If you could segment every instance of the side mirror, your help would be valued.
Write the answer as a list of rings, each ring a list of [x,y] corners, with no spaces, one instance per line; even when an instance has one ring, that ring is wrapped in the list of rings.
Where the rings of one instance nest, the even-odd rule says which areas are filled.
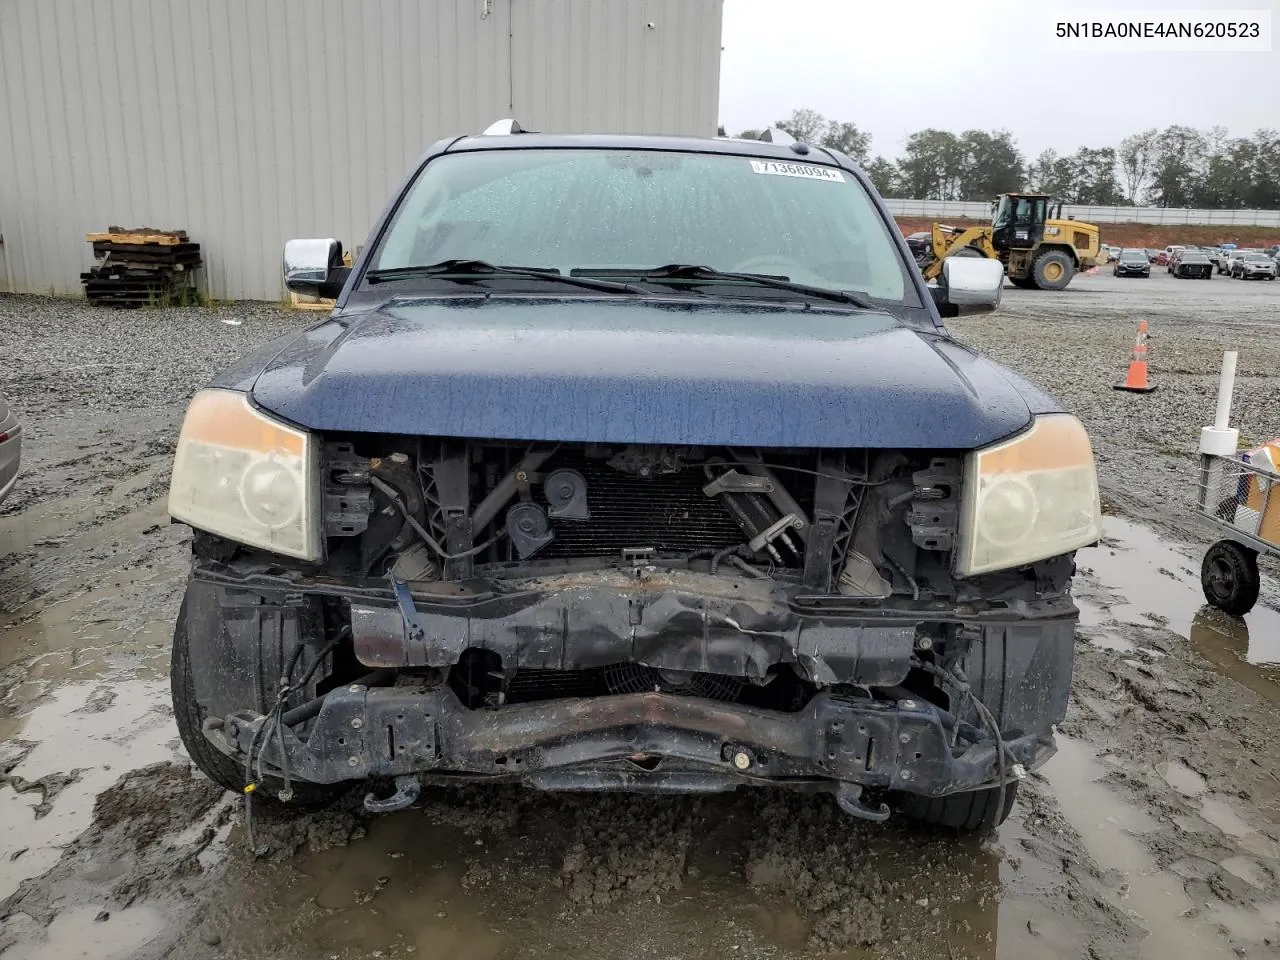
[[[350,268],[344,265],[342,244],[334,239],[293,239],[286,242],[284,249],[283,270],[286,288],[294,292],[317,297],[336,298],[340,293],[350,273]]]
[[[945,259],[935,294],[935,300],[944,316],[957,316],[963,313],[984,312],[996,309],[1001,299],[1005,275],[1004,266],[1000,261],[983,257],[967,257],[953,256]]]

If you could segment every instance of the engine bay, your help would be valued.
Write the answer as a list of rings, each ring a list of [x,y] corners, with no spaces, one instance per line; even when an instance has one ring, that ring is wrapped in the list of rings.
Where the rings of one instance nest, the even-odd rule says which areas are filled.
[[[786,450],[561,443],[538,444],[429,438],[328,438],[324,448],[324,519],[329,573],[462,582],[474,576],[516,578],[642,563],[788,582],[808,593],[869,597],[955,595],[949,564],[957,528],[963,457],[954,451]]]

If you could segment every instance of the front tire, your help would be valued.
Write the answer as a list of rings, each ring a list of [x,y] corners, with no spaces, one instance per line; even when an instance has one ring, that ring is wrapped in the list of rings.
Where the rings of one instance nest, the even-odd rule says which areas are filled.
[[[925,824],[963,832],[989,834],[1006,821],[1014,805],[1020,784],[1014,782],[1006,785],[1002,804],[999,788],[992,788],[940,797],[928,797],[904,794],[899,801],[899,810],[905,815]]]
[[[1243,616],[1253,608],[1259,596],[1260,582],[1256,552],[1234,541],[1222,540],[1213,544],[1206,553],[1202,565],[1202,587],[1207,603],[1233,616]]]
[[[1074,265],[1070,257],[1058,250],[1051,250],[1043,253],[1036,259],[1032,273],[1036,287],[1043,290],[1062,290],[1069,284],[1075,271]]]
[[[197,700],[191,673],[189,632],[187,622],[187,604],[184,598],[176,620],[173,638],[170,675],[173,712],[181,741],[197,768],[214,782],[231,792],[241,794],[245,787],[245,771],[243,766],[228,756],[215,749],[203,732],[202,725],[206,717]],[[293,780],[291,805],[311,809],[327,806],[343,793],[343,789],[327,785],[309,784]],[[255,793],[255,797],[275,801],[284,781],[272,778],[259,785],[262,789]]]

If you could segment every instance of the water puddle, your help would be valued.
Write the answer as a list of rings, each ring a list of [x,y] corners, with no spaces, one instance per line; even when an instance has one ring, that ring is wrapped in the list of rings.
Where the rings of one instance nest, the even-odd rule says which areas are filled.
[[[0,693],[0,741],[13,782],[0,787],[0,899],[56,863],[66,845],[89,826],[96,795],[128,771],[178,754],[165,677],[172,620],[162,600],[181,584],[181,569],[157,560],[156,546],[142,535],[162,521],[163,505],[131,511],[92,525],[86,520],[113,506],[100,496],[53,500],[4,521],[0,538],[6,548],[36,550],[14,566],[0,569]],[[115,493],[134,491],[154,479],[158,468],[146,468],[118,478]],[[129,922],[92,925],[93,930],[124,930]],[[61,949],[57,930],[52,930],[49,951]]]
[[[1108,771],[1088,744],[1057,734],[1059,753],[1041,772],[1053,787],[1063,812],[1082,839],[1088,853],[1101,868],[1120,872],[1125,881],[1115,888],[1113,903],[1148,931],[1138,956],[1155,960],[1191,960],[1237,956],[1220,934],[1254,943],[1275,942],[1280,920],[1280,903],[1262,903],[1245,906],[1223,901],[1195,902],[1185,893],[1184,882],[1188,877],[1205,879],[1205,870],[1188,861],[1173,864],[1168,871],[1159,868],[1140,837],[1160,827],[1148,814],[1130,805],[1101,781]],[[1187,797],[1200,798],[1200,820],[1193,816],[1174,817],[1174,822],[1185,831],[1203,830],[1208,822],[1245,852],[1227,857],[1218,866],[1262,891],[1270,886],[1269,876],[1256,860],[1272,861],[1278,854],[1275,842],[1245,821],[1224,798],[1208,794],[1204,779],[1177,760],[1157,765],[1157,770],[1173,788]]]
[[[1179,761],[1174,760],[1157,764],[1157,771],[1172,788],[1187,797],[1195,797],[1204,793],[1207,789],[1207,784],[1204,778]]]
[[[1265,889],[1268,883],[1266,876],[1256,861],[1246,855],[1236,855],[1225,858],[1221,863],[1221,867],[1232,875],[1258,889]]]
[[[18,944],[0,955],[7,960],[72,960],[78,958],[97,960],[126,960],[162,931],[165,922],[162,916],[151,907],[135,906],[112,912],[104,911],[95,906],[84,906],[60,912],[44,930],[43,938]]]
[[[117,571],[109,577],[96,578],[94,587],[45,605],[37,611],[0,629],[0,669],[25,657],[37,658],[54,651],[72,651],[79,664],[99,650],[117,653],[123,648],[167,646],[172,633],[172,616],[147,618],[138,596],[155,593],[149,581],[155,576],[150,570]]]
[[[1229,931],[1231,935],[1258,943],[1269,942],[1274,945],[1280,928],[1280,902],[1275,902],[1256,904],[1249,908],[1231,906],[1219,901],[1207,905],[1207,916],[1213,921]]]
[[[752,887],[743,874],[760,808],[748,799],[717,798],[718,816],[689,851],[682,882],[648,887],[650,873],[663,874],[662,845],[630,862],[635,850],[613,846],[612,830],[632,830],[625,822],[577,836],[571,822],[597,816],[551,797],[533,797],[477,807],[440,797],[424,807],[368,821],[368,834],[332,849],[300,853],[287,863],[259,863],[240,873],[241,881],[215,894],[207,922],[220,933],[228,955],[348,958],[378,956],[473,960],[512,956],[531,958],[752,957],[812,956],[814,935],[832,936],[830,908],[806,909],[814,898],[855,906],[842,936],[857,938],[857,923],[874,922],[879,945],[897,937],[904,956],[964,957],[968,960],[1055,960],[1084,953],[1091,932],[1044,900],[1043,893],[1061,884],[1060,863],[1032,855],[1019,841],[1027,837],[1016,817],[1001,829],[999,845],[922,837],[906,824],[873,827],[835,820],[857,840],[835,833],[822,843],[798,849],[780,846],[774,855],[818,879],[807,891]],[[839,892],[823,875],[830,871],[828,843],[859,862],[861,875],[875,878]],[[594,859],[593,884],[617,869],[623,873],[584,897],[566,862]],[[703,816],[697,804],[672,798],[650,804],[688,804],[690,816]],[[861,959],[881,954],[852,947],[838,955]],[[868,889],[879,891],[869,912],[867,904]],[[244,842],[236,828],[227,842]]]
[[[1208,607],[1195,616],[1189,634],[1189,640],[1194,650],[1213,665],[1217,671],[1268,699],[1280,705],[1280,667],[1272,665],[1276,652],[1270,648],[1280,635],[1273,633],[1267,635],[1263,632],[1271,627],[1260,628],[1255,624],[1252,630],[1248,623],[1260,612],[1256,609],[1244,619],[1228,617]]]
[[[758,904],[752,912],[752,922],[767,940],[786,950],[799,952],[804,950],[811,932],[811,923],[797,911],[793,905],[785,904]]]
[[[1183,889],[1183,880],[1175,874],[1159,870],[1137,835],[1155,830],[1159,826],[1148,814],[1126,804],[1099,779],[1107,772],[1087,744],[1058,734],[1058,755],[1041,770],[1060,801],[1062,811],[1081,837],[1086,849],[1098,866],[1124,874],[1126,882],[1114,893],[1114,905],[1130,916],[1148,932],[1140,947],[1140,957],[1167,960],[1235,956],[1229,946],[1209,927],[1184,918],[1195,906]]]
[[[424,816],[410,816],[375,819],[365,840],[312,856],[300,866],[300,871],[311,879],[316,903],[344,919],[316,930],[316,947],[334,943],[367,949],[375,944],[412,943],[423,960],[454,958],[473,960],[497,956],[507,940],[485,923],[464,891],[464,883],[480,881],[479,871],[467,872],[463,839],[424,824]],[[365,925],[376,915],[384,928],[376,932]],[[377,897],[377,913],[359,908]]]
[[[68,684],[52,690],[31,712],[0,721],[6,741],[34,742],[28,753],[9,773],[33,786],[19,795],[11,785],[0,786],[0,818],[7,828],[0,832],[0,899],[10,895],[23,880],[41,874],[58,861],[63,847],[89,826],[95,797],[127,771],[176,755],[176,734],[168,704],[167,685],[159,678],[120,677],[97,683]]]
[[[1236,844],[1248,852],[1267,859],[1274,859],[1278,856],[1277,846],[1272,840],[1246,822],[1228,802],[1218,797],[1206,797],[1201,804],[1200,817],[1227,836],[1233,839]]]
[[[1105,516],[1103,543],[1076,554],[1080,573],[1073,591],[1081,611],[1080,634],[1094,644],[1127,653],[1144,653],[1144,634],[1131,628],[1162,627],[1189,639],[1195,650],[1225,674],[1280,704],[1280,613],[1261,602],[1245,618],[1234,618],[1205,605],[1199,577],[1200,557],[1185,554],[1148,527],[1114,516]]]

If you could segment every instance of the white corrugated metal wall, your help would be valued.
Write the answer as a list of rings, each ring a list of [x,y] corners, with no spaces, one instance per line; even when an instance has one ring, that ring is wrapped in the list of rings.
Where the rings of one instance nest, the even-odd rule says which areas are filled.
[[[115,225],[184,229],[203,246],[208,291],[215,297],[277,299],[281,245],[292,236],[337,236],[350,246],[361,243],[396,182],[436,138],[478,130],[495,118],[514,115],[531,128],[550,131],[637,132],[714,135],[717,121],[722,0],[87,0],[0,0],[0,291],[78,294],[78,273],[93,261],[83,234]]]

